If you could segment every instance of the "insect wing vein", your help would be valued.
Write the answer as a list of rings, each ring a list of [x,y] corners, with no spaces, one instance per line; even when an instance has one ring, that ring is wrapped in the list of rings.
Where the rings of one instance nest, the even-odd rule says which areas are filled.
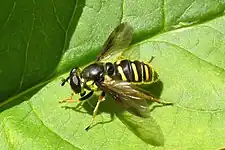
[[[102,53],[97,57],[97,61],[103,60],[113,56],[114,55],[120,52],[124,49],[128,47],[132,40],[133,29],[128,23],[124,22],[125,23],[122,23],[115,28],[106,41],[103,47]]]
[[[143,117],[147,117],[151,114],[149,114],[148,104],[146,101],[148,97],[146,94],[141,92],[137,86],[135,86],[128,82],[112,80],[110,81],[105,80],[102,84],[106,90],[118,100],[122,102],[124,106],[136,114],[141,116]]]

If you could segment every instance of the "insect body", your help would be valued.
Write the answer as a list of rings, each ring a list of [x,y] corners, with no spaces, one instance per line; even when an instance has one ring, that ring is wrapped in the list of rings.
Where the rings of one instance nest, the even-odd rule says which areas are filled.
[[[113,63],[109,62],[105,63],[94,63],[85,68],[82,72],[80,76],[87,80],[89,80],[90,79],[94,81],[98,79],[99,78],[103,80],[104,80],[104,76],[107,75],[114,80],[120,80],[124,81],[131,82],[134,84],[150,84],[158,81],[158,76],[157,72],[154,71],[150,64],[146,63],[143,62],[138,60],[132,61],[125,59],[121,60],[119,60]]]
[[[167,105],[172,103],[166,103],[159,100],[155,98],[148,92],[135,85],[138,84],[150,84],[158,81],[158,75],[153,69],[150,64],[152,59],[148,62],[144,62],[137,60],[132,61],[127,59],[120,59],[113,63],[109,62],[102,62],[107,58],[127,47],[128,47],[132,39],[132,27],[126,23],[122,23],[116,28],[114,30],[109,37],[104,45],[102,53],[98,56],[96,62],[89,65],[82,70],[78,68],[73,68],[70,73],[69,77],[63,80],[62,86],[69,81],[70,85],[75,94],[80,94],[80,101],[88,99],[89,97],[93,95],[94,91],[98,90],[102,91],[95,108],[93,112],[93,119],[90,125],[85,129],[88,130],[92,123],[96,115],[99,105],[104,99],[105,93],[109,93],[113,96],[115,100],[119,101],[127,108],[132,109],[133,112],[140,116],[145,117],[149,116],[148,105],[146,100],[150,100],[154,101],[158,103]],[[73,100],[70,98],[60,102],[66,102]],[[90,91],[87,94],[86,91]]]

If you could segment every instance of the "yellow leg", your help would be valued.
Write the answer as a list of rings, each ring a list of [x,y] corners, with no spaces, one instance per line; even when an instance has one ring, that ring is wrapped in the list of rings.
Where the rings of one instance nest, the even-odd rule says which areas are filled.
[[[105,96],[104,98],[105,93],[103,91],[101,95],[101,97],[100,95],[97,103],[93,112],[93,115],[92,120],[88,127],[85,128],[85,129],[87,132],[92,125],[95,119],[99,106],[101,102],[105,100]]]

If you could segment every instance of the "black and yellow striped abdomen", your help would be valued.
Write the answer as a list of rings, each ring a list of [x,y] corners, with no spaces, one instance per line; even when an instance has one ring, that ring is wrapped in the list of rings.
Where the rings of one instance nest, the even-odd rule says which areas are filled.
[[[116,61],[113,65],[113,71],[109,74],[108,75],[115,79],[124,80],[122,81],[132,82],[138,84],[150,84],[158,81],[158,76],[157,72],[154,71],[150,64],[137,60],[133,61],[125,59],[124,60],[120,60]]]

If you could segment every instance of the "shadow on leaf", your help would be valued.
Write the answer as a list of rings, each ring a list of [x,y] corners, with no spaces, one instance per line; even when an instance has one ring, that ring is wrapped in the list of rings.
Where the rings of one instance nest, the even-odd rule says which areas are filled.
[[[120,103],[118,105],[117,103],[110,95],[106,95],[106,101],[105,101],[100,104],[98,114],[102,113],[102,112],[110,114],[111,118],[109,121],[98,122],[93,125],[88,129],[93,128],[97,125],[102,124],[109,123],[113,121],[115,115],[120,119],[123,124],[127,126],[128,129],[134,133],[134,134],[145,142],[152,145],[157,146],[163,146],[164,144],[164,137],[162,131],[160,127],[152,116],[150,116],[147,118],[140,117],[131,113],[130,113],[124,109]],[[64,106],[64,108],[69,109],[71,109],[77,112],[83,113],[87,113],[91,115],[93,114],[93,111],[95,106],[97,102],[98,97],[94,94],[87,102],[83,103],[79,103],[76,107],[72,107]],[[160,80],[159,82],[149,85],[145,85],[139,86],[142,88],[148,91],[157,98],[159,98],[161,94],[163,88],[163,84]],[[150,101],[149,101],[150,108],[150,112],[154,111],[159,107],[164,107],[164,106],[160,104],[156,104],[152,105],[154,103]],[[81,111],[81,108],[83,108],[87,111]]]

